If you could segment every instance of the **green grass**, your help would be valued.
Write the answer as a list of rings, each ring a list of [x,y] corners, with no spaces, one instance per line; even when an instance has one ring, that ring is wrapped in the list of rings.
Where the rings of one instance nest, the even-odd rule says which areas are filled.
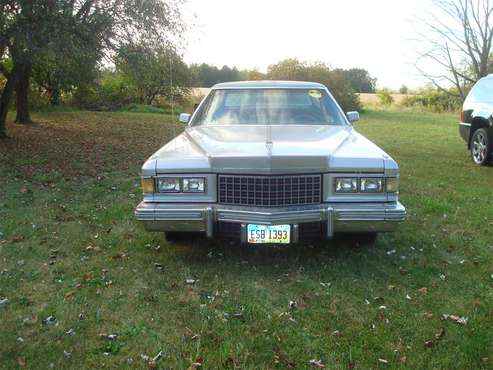
[[[179,124],[170,124],[170,117],[160,114],[70,112],[34,114],[36,125],[24,127],[8,124],[12,139],[0,145],[0,298],[7,297],[11,302],[0,307],[0,367],[54,368],[149,367],[141,355],[153,357],[162,350],[158,368],[186,368],[195,362],[203,362],[203,368],[313,368],[309,360],[320,360],[329,368],[443,368],[492,368],[493,356],[493,168],[474,167],[457,132],[456,115],[424,113],[368,111],[356,128],[383,147],[401,166],[401,200],[409,210],[409,218],[396,233],[381,235],[374,247],[355,246],[347,239],[315,246],[295,246],[285,249],[252,250],[225,242],[199,240],[178,244],[167,243],[161,234],[147,233],[133,218],[133,209],[140,200],[138,169],[144,159],[182,129]],[[465,325],[441,318],[444,313],[468,318]],[[49,315],[57,317],[56,325],[42,324]],[[104,333],[117,335],[113,341],[99,335]],[[185,282],[190,278],[198,280],[191,286]],[[289,308],[289,301],[296,301],[296,308]]]
[[[165,109],[157,107],[151,105],[137,104],[131,104],[121,110],[125,111],[137,113],[162,113],[160,114],[167,113]],[[181,109],[179,108],[176,110],[178,111]]]

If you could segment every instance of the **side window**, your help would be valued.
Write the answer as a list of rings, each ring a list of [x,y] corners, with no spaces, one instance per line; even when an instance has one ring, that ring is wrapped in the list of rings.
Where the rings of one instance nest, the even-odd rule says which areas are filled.
[[[211,91],[207,97],[205,97],[202,105],[198,111],[196,113],[193,122],[191,122],[191,126],[199,125],[203,122],[205,113],[207,110],[209,106],[213,96],[215,92]]]
[[[483,79],[477,82],[476,84],[470,92],[467,98],[468,101],[473,102],[493,102],[493,79],[489,78],[487,79]]]

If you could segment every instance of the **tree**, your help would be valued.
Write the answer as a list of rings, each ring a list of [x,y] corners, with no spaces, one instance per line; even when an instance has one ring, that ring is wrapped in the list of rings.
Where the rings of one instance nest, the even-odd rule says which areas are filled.
[[[90,46],[101,52],[113,50],[124,42],[143,40],[165,40],[168,33],[181,31],[181,19],[179,9],[180,0],[73,0],[69,1],[49,0],[0,0],[0,73],[7,79],[0,98],[0,138],[6,137],[5,123],[10,102],[15,89],[17,97],[17,122],[30,122],[28,107],[28,94],[32,69],[40,56],[69,40],[82,48]],[[6,65],[5,60],[12,60],[11,66]]]
[[[433,0],[434,8],[429,18],[420,20],[423,24],[425,29],[420,36],[420,42],[425,44],[426,48],[421,54],[416,64],[418,71],[432,82],[435,87],[444,92],[450,92],[446,85],[454,86],[460,97],[464,99],[470,86],[492,71],[493,63],[492,54],[493,28],[493,5],[490,0]],[[430,60],[441,72],[436,74],[422,64],[426,61],[429,65]]]
[[[129,44],[120,48],[116,57],[115,62],[117,68],[127,79],[130,85],[134,87],[141,103],[150,105],[158,95],[163,95],[170,96],[184,93],[189,84],[188,73],[188,68],[178,53],[171,47],[162,47],[152,48],[145,45],[137,45]]]
[[[358,93],[374,93],[376,85],[376,79],[371,77],[368,71],[364,69],[360,68],[352,68],[347,70],[343,69],[336,69],[332,72],[336,73],[340,73],[344,79],[346,79],[350,84],[353,90]]]
[[[294,80],[318,82],[328,87],[340,105],[346,110],[356,110],[360,108],[360,104],[359,99],[352,88],[349,81],[340,73],[333,71],[325,64],[321,62],[310,63],[302,62],[296,59],[286,59],[268,67],[267,79],[276,80]]]
[[[399,93],[402,94],[407,95],[409,91],[408,87],[404,84],[399,88]]]
[[[258,70],[259,69],[253,69],[249,70],[244,70],[240,71],[240,79],[243,80],[264,80],[266,79],[266,75]]]
[[[102,58],[99,48],[92,45],[88,45],[82,48],[76,44],[70,43],[70,40],[66,40],[63,45],[57,46],[55,50],[50,49],[39,55],[36,62],[33,67],[33,80],[38,89],[48,96],[50,104],[54,106],[59,105],[62,94],[70,92],[82,85],[88,85],[96,78],[98,61]]]
[[[307,79],[307,67],[306,63],[301,62],[296,59],[286,59],[277,63],[268,66],[267,78],[273,80],[302,80]]]
[[[190,65],[191,82],[192,86],[197,87],[210,87],[218,83],[232,81],[237,81],[242,79],[242,76],[240,72],[236,67],[231,68],[225,65],[220,69],[215,66],[204,63],[200,64],[194,64]]]

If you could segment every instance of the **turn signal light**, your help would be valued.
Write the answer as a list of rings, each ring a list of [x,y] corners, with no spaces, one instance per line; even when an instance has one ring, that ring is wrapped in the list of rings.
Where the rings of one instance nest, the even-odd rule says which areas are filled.
[[[154,179],[152,178],[142,178],[141,181],[143,193],[154,193],[155,189],[154,184]]]

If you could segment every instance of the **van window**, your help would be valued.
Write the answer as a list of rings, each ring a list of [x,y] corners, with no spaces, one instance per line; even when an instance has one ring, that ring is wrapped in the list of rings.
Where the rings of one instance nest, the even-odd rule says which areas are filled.
[[[470,92],[467,98],[468,101],[481,102],[493,102],[493,78],[485,78],[487,79],[482,79],[476,83]]]

